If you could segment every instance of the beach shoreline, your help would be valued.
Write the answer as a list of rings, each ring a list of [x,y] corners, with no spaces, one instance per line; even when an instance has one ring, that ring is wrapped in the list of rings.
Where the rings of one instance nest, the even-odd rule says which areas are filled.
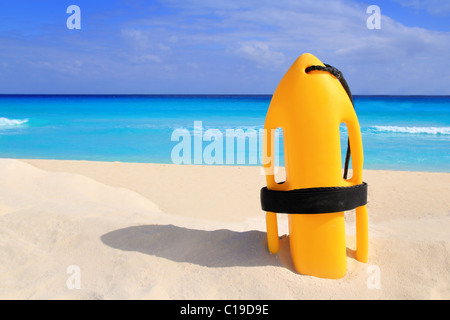
[[[4,179],[0,189],[0,253],[0,297],[4,299],[118,299],[122,298],[147,299],[450,299],[450,198],[450,173],[373,170],[364,170],[363,178],[369,185],[368,203],[369,221],[369,264],[358,263],[351,254],[354,249],[354,218],[352,212],[346,213],[347,251],[347,276],[338,280],[319,279],[295,273],[290,260],[288,236],[282,237],[280,254],[270,255],[266,248],[264,212],[260,208],[259,191],[266,183],[259,167],[185,165],[61,160],[16,159],[0,159],[0,173]],[[68,285],[68,266],[78,266],[82,276],[81,289],[70,289]],[[371,270],[380,270],[380,288],[370,286]],[[285,216],[279,215],[279,235],[289,234]]]

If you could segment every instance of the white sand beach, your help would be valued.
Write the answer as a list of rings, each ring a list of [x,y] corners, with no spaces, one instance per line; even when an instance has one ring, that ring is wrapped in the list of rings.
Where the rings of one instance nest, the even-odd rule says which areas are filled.
[[[264,212],[260,209],[259,190],[266,184],[259,167],[198,166],[81,161],[0,159],[0,299],[450,299],[450,173],[436,173],[366,170],[363,178],[369,185],[368,203],[369,221],[369,257],[367,265],[354,260],[355,226],[352,212],[346,213],[347,250],[347,276],[338,280],[323,279],[297,274],[290,259],[288,237],[282,237],[280,253],[272,255],[267,251]],[[279,214],[279,235],[288,234],[287,218]],[[378,284],[371,283],[374,273],[378,272]]]

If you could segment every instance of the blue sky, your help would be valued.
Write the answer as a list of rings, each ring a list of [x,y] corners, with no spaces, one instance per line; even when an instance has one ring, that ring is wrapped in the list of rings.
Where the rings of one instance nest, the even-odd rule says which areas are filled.
[[[343,72],[354,94],[385,94],[392,95],[431,94],[450,95],[450,1],[432,0],[409,0],[373,1],[341,0],[269,1],[197,0],[171,1],[113,0],[108,1],[66,0],[3,0],[0,6],[0,93],[87,94],[103,93],[108,94],[272,94],[283,75],[298,56],[305,52],[313,53],[321,60],[338,68]],[[70,30],[66,27],[67,7],[74,4],[81,8],[81,30]],[[381,29],[370,30],[366,27],[367,7],[374,4],[381,8]]]

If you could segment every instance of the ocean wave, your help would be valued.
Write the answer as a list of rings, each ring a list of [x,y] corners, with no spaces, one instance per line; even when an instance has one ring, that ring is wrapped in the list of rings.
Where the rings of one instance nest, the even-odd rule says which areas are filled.
[[[450,135],[450,127],[422,127],[410,126],[412,127],[406,126],[373,126],[368,128],[370,132],[381,133],[392,133],[415,134],[420,134],[441,135]]]
[[[0,117],[0,128],[12,128],[20,126],[27,123],[28,121],[28,119],[9,119],[4,117]]]

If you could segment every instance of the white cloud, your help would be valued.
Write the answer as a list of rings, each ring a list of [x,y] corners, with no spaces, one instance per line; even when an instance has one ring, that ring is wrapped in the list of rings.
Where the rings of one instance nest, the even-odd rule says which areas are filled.
[[[239,55],[249,60],[254,62],[258,67],[269,66],[279,66],[284,62],[285,58],[284,54],[281,52],[277,52],[271,49],[267,43],[261,42],[248,42],[242,44],[235,52]]]
[[[80,74],[81,70],[82,70],[83,62],[79,60],[67,61],[62,62],[60,61],[50,61],[41,60],[37,61],[29,61],[28,64],[33,67],[40,69],[45,69],[57,72],[63,74],[75,75]]]
[[[85,79],[102,80],[108,82],[108,88],[135,91],[138,83],[153,83],[143,89],[187,92],[272,93],[291,63],[302,53],[309,52],[314,54],[325,63],[329,63],[342,70],[354,94],[450,94],[450,74],[447,68],[450,49],[450,33],[405,26],[385,15],[381,6],[382,21],[380,30],[369,30],[366,26],[367,15],[366,10],[370,3],[364,4],[355,0],[339,0],[267,1],[261,0],[233,1],[186,0],[182,1],[168,0],[160,4],[167,14],[153,16],[149,10],[149,18],[133,18],[133,13],[123,22],[96,35],[93,30],[70,38],[57,38],[52,44],[37,37],[34,42],[2,37],[0,44],[0,60],[9,66],[2,69],[2,77],[26,78],[22,74],[37,74],[44,70],[49,70],[50,80],[56,71],[80,76],[71,78],[71,85],[78,78],[80,87]],[[406,6],[436,12],[446,12],[448,1],[417,1],[397,0]],[[10,81],[2,81],[2,85],[11,88]],[[23,73],[11,72],[20,68]],[[169,80],[165,83],[160,80],[165,77]],[[83,61],[79,66],[76,60]]]
[[[217,31],[215,41],[230,47],[240,44],[237,49],[228,51],[245,58],[263,71],[269,71],[271,66],[276,66],[283,73],[301,53],[311,52],[324,62],[332,64],[341,69],[354,87],[354,92],[361,94],[450,94],[450,89],[444,79],[450,79],[449,72],[442,68],[447,62],[450,49],[450,33],[433,31],[415,27],[407,27],[389,17],[382,14],[381,30],[368,30],[365,23],[369,16],[366,11],[368,5],[347,1],[305,1],[299,2],[279,1],[253,3],[245,2],[246,8],[230,8],[222,4],[227,11],[221,14],[220,24],[213,20],[210,25]],[[222,9],[219,2],[216,9]],[[206,6],[217,5],[210,2]],[[272,86],[277,84],[274,78]],[[253,40],[241,41],[246,38]],[[233,27],[238,31],[233,33]]]
[[[148,39],[147,35],[141,30],[137,29],[126,28],[128,29],[121,29],[121,34],[125,41],[134,47],[139,48],[144,48],[148,45]]]
[[[199,69],[199,65],[197,63],[189,62],[185,64],[187,65],[187,66],[193,69]]]
[[[368,30],[366,24],[369,15],[365,12],[370,3],[364,4],[360,2],[339,0],[269,1],[250,0],[242,2],[194,0],[164,2],[177,14],[169,17],[153,17],[148,20],[129,21],[121,36],[134,48],[140,48],[142,54],[163,56],[165,62],[182,70],[187,61],[197,65],[198,74],[202,74],[205,86],[213,86],[215,79],[221,79],[221,86],[249,87],[244,81],[258,82],[259,89],[269,93],[273,91],[284,73],[298,56],[305,52],[313,53],[324,62],[332,64],[343,71],[355,94],[450,94],[450,89],[443,79],[449,80],[450,76],[442,67],[447,64],[450,47],[450,33],[405,26],[385,15],[382,10],[381,30]],[[400,0],[403,5],[442,14],[448,9],[444,1]],[[144,31],[139,31],[140,27],[149,28]],[[164,52],[165,45],[171,49]]]
[[[397,2],[406,7],[411,7],[418,10],[424,10],[428,11],[431,15],[443,16],[450,15],[450,2],[447,0],[394,0]]]
[[[139,64],[154,63],[159,63],[163,60],[158,56],[150,54],[143,54],[145,55],[135,56],[130,59],[131,62]]]

